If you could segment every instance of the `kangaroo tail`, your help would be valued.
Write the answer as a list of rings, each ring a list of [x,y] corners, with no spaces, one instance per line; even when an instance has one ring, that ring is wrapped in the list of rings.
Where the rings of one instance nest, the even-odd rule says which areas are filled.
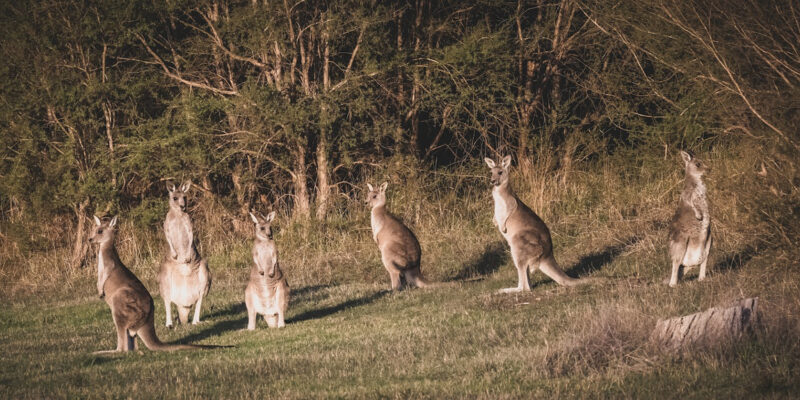
[[[154,323],[151,321],[145,324],[137,333],[140,337],[148,349],[155,351],[172,351],[177,350],[200,349],[214,347],[212,346],[186,345],[178,344],[180,345],[166,344],[160,341],[155,332]]]
[[[416,287],[421,288],[433,288],[441,286],[439,283],[432,283],[425,279],[420,271],[419,267],[415,267],[414,269],[408,270],[404,273],[405,278],[409,283],[413,283]]]
[[[562,286],[576,286],[584,284],[591,283],[592,279],[579,279],[573,278],[566,274],[559,266],[554,258],[550,257],[549,259],[542,260],[539,265],[539,269],[546,275]]]

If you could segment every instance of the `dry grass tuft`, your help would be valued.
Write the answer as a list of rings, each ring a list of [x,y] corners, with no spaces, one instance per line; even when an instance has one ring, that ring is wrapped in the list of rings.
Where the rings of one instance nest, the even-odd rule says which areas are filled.
[[[606,373],[608,369],[641,369],[650,364],[652,355],[647,352],[648,337],[655,320],[633,304],[606,303],[595,307],[589,307],[578,316],[568,336],[557,342],[546,346],[541,356],[544,376],[550,378],[571,375],[586,375]]]

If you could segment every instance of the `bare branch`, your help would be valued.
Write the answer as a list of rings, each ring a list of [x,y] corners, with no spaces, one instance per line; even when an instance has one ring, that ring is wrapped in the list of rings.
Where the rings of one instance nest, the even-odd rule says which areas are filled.
[[[171,71],[160,56],[152,50],[143,37],[137,33],[135,35],[140,42],[144,45],[148,53],[153,57],[157,64],[161,66],[164,71],[165,75],[186,85],[210,91],[218,94],[238,96],[240,92],[233,90],[221,89],[207,84],[188,80],[184,78],[178,73]]]

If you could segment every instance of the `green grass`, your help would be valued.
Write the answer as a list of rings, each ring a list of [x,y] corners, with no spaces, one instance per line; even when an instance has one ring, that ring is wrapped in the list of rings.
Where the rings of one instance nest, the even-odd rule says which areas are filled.
[[[156,299],[157,330],[162,340],[235,346],[213,350],[160,353],[147,351],[99,357],[93,351],[113,348],[116,344],[107,304],[83,292],[58,300],[33,298],[0,310],[0,390],[6,398],[45,397],[170,397],[193,398],[224,397],[248,398],[265,397],[438,397],[671,397],[719,398],[759,396],[795,397],[800,391],[798,344],[773,340],[780,323],[771,323],[757,338],[723,350],[679,356],[664,355],[647,344],[646,335],[656,318],[694,311],[743,295],[760,296],[765,312],[781,315],[800,275],[797,265],[773,255],[752,257],[744,266],[716,273],[709,282],[688,281],[673,291],[657,281],[658,277],[616,278],[605,284],[571,289],[560,287],[537,273],[530,294],[495,295],[497,289],[515,284],[515,274],[507,261],[495,272],[432,290],[385,291],[387,284],[347,284],[294,287],[286,329],[268,329],[262,319],[256,331],[245,331],[246,313],[243,303],[243,284],[231,281],[213,288],[204,309],[204,322],[197,326],[180,326],[170,331],[163,326],[163,305]],[[595,274],[620,273],[641,262],[636,252],[620,250],[617,258],[605,258]]]

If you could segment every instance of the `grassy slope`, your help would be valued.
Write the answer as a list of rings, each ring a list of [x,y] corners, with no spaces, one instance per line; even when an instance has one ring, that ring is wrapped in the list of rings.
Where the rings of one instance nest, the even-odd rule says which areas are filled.
[[[573,275],[607,276],[609,283],[571,289],[561,288],[538,272],[532,276],[532,293],[500,296],[494,291],[517,283],[505,245],[490,223],[490,205],[459,202],[459,196],[487,196],[485,186],[478,186],[474,195],[426,188],[438,202],[427,202],[421,211],[412,194],[394,192],[392,207],[414,226],[423,243],[423,268],[433,280],[452,282],[440,289],[385,292],[388,282],[369,234],[365,211],[348,222],[312,233],[288,225],[277,234],[282,260],[294,291],[285,330],[268,330],[262,320],[254,333],[240,330],[246,326],[243,292],[248,266],[249,243],[243,238],[206,250],[216,279],[199,326],[163,328],[164,306],[156,297],[157,330],[163,340],[232,346],[236,348],[166,354],[147,351],[128,355],[94,356],[90,352],[116,346],[107,304],[94,297],[92,268],[70,275],[48,275],[54,282],[63,277],[63,288],[38,297],[34,291],[5,298],[0,314],[0,392],[5,397],[298,397],[555,397],[749,397],[755,394],[791,398],[800,394],[800,352],[797,311],[800,307],[800,268],[797,251],[778,241],[772,244],[753,239],[764,232],[759,226],[740,227],[747,201],[735,196],[736,182],[712,178],[716,239],[711,280],[700,283],[691,278],[674,290],[660,283],[667,273],[664,226],[677,196],[680,174],[641,176],[635,184],[602,170],[573,178],[579,183],[538,195],[535,190],[520,190],[521,195],[551,223],[558,261]],[[739,345],[678,356],[663,355],[646,340],[655,320],[703,309],[745,296],[760,296],[765,325],[757,339]],[[122,255],[155,295],[153,255],[144,257],[124,236],[120,241]],[[724,177],[734,161],[715,160]],[[418,215],[435,224],[413,223]],[[44,268],[42,262],[30,264],[31,269]],[[636,196],[635,206],[621,206]]]
[[[262,320],[256,332],[243,331],[247,320],[240,291],[232,287],[212,291],[203,325],[166,330],[159,321],[158,333],[165,340],[237,346],[230,349],[165,354],[148,352],[114,356],[93,356],[90,352],[114,347],[115,341],[106,304],[89,296],[30,308],[18,306],[0,312],[2,335],[0,341],[2,379],[0,389],[10,397],[114,396],[159,397],[237,397],[338,395],[358,397],[500,395],[518,396],[567,394],[573,396],[593,394],[668,397],[741,395],[748,393],[796,395],[800,389],[796,346],[784,346],[761,340],[720,353],[675,360],[641,348],[641,332],[663,309],[689,311],[710,305],[740,289],[761,297],[767,308],[783,290],[797,290],[786,285],[799,271],[786,272],[768,282],[755,280],[749,264],[738,270],[718,274],[708,283],[690,282],[675,290],[634,280],[620,280],[608,285],[566,290],[539,278],[531,294],[493,295],[494,290],[513,283],[512,271],[506,267],[491,277],[435,290],[410,290],[392,294],[383,290],[384,285],[355,284],[296,288],[287,329],[268,330]],[[157,315],[163,319],[163,307],[157,304]]]

